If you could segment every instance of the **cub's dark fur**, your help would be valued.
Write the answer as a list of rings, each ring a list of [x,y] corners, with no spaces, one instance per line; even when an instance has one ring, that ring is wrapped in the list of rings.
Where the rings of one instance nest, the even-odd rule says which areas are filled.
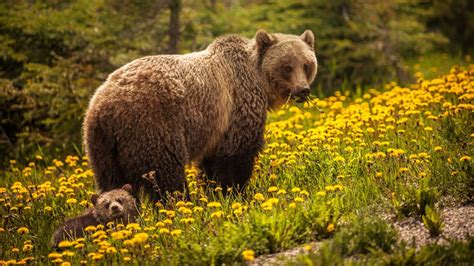
[[[53,246],[57,246],[62,240],[77,238],[84,236],[84,229],[89,226],[96,226],[100,224],[106,225],[110,221],[125,223],[132,222],[138,214],[138,210],[136,200],[132,195],[132,187],[129,183],[120,188],[105,192],[99,195],[95,194],[92,195],[91,200],[94,206],[84,211],[84,213],[77,217],[66,220],[55,232],[51,240]]]

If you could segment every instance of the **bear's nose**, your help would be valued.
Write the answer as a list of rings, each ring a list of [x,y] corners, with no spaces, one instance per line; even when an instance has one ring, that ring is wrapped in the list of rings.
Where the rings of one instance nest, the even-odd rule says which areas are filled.
[[[310,93],[310,88],[309,86],[306,86],[298,88],[295,94],[294,95],[298,97],[307,97]]]
[[[111,206],[112,213],[113,212],[118,212],[120,210],[119,206],[115,205]]]

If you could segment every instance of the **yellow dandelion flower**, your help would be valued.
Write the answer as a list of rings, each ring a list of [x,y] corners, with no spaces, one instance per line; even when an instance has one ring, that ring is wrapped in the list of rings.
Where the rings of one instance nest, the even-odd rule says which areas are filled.
[[[193,211],[196,212],[202,212],[204,209],[201,207],[197,206],[193,208]]]
[[[174,229],[176,230],[172,230],[171,233],[172,236],[178,236],[182,234],[182,230],[178,229]]]
[[[295,197],[294,201],[297,202],[304,202],[304,199],[300,197]]]
[[[273,192],[277,192],[278,191],[278,187],[274,186],[272,186],[268,188],[268,192],[272,193]]]
[[[288,205],[290,208],[296,208],[296,203],[293,202]]]
[[[59,248],[68,248],[72,246],[73,246],[74,242],[66,241],[68,240],[65,240],[61,241],[58,245]]]
[[[127,256],[128,257],[123,257],[123,261],[128,262],[132,261],[131,260],[131,258]]]
[[[141,228],[139,224],[137,223],[129,223],[128,225],[127,223],[126,229],[131,230],[129,229],[136,230],[140,230]]]
[[[257,200],[261,201],[265,200],[265,196],[264,198],[263,194],[259,193],[257,193],[254,195],[254,199]]]
[[[26,227],[21,227],[17,229],[17,233],[22,234],[27,234],[29,233],[29,229]]]
[[[222,211],[218,211],[211,213],[210,217],[213,218],[221,218],[224,214],[224,212]]]
[[[263,203],[262,202],[261,206],[264,210],[271,211],[273,208],[272,204],[269,202],[267,201]]]
[[[133,240],[136,243],[141,244],[147,241],[149,237],[150,236],[146,233],[142,232],[143,233],[138,233],[134,235]]]
[[[122,254],[126,254],[129,253],[129,250],[125,248],[121,248],[123,249],[120,249],[120,253]]]
[[[67,251],[63,251],[62,254],[63,256],[72,257],[76,254],[75,253],[71,251],[65,250]]]
[[[472,160],[472,158],[468,156],[462,156],[460,159],[461,162],[470,161]]]
[[[63,262],[62,261],[61,266],[69,266],[72,264],[69,262]]]
[[[437,151],[438,152],[442,150],[442,147],[440,146],[436,146],[435,148],[434,146],[434,151]]]
[[[92,256],[91,257],[92,260],[97,260],[95,261],[100,260],[104,257],[104,255],[99,253],[98,253],[96,253]]]
[[[170,218],[172,218],[176,216],[176,215],[175,211],[169,210],[166,212],[166,215]]]
[[[33,245],[29,244],[25,244],[23,247],[23,252],[28,252],[32,250],[33,249]]]
[[[237,208],[239,209],[236,209],[232,212],[236,215],[239,215],[243,213],[243,208]]]
[[[71,198],[67,200],[66,203],[72,205],[77,203],[77,199],[73,198]]]
[[[405,167],[403,167],[399,169],[399,171],[400,173],[404,173],[409,171],[409,169]]]
[[[53,259],[62,258],[63,255],[61,253],[53,252],[54,253],[49,253],[48,256],[49,259]]]
[[[183,206],[179,208],[178,211],[184,214],[192,214],[192,210],[186,207]]]
[[[217,202],[211,202],[207,204],[207,207],[214,207],[216,208],[221,207],[221,203]]]
[[[302,190],[301,189],[297,187],[293,187],[295,188],[292,188],[291,192],[296,193],[298,193]]]
[[[319,191],[315,194],[318,196],[326,196],[326,192],[324,191]]]
[[[305,190],[303,190],[299,192],[300,195],[309,196],[309,192]]]
[[[335,229],[335,228],[334,224],[330,223],[331,224],[328,224],[326,229],[328,233],[330,233],[334,231]]]
[[[194,222],[194,218],[184,218],[179,221],[182,223],[189,224]]]
[[[236,202],[237,203],[233,203],[231,207],[233,208],[231,209],[235,209],[233,210],[241,208],[242,205],[240,203]]]
[[[242,252],[242,256],[244,260],[249,261],[253,261],[255,258],[255,253],[254,251],[249,249],[250,250],[245,250]]]
[[[160,234],[169,234],[170,232],[170,230],[166,228],[161,228],[159,231]]]
[[[92,226],[87,226],[84,230],[84,231],[89,232],[93,232],[97,230],[96,227],[91,225]]]
[[[133,246],[134,245],[134,241],[130,239],[126,240],[124,240],[123,243],[124,246]]]

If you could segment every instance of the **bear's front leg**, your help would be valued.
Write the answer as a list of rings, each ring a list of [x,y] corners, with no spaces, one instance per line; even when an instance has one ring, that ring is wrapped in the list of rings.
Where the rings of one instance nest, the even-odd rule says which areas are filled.
[[[242,154],[226,156],[217,156],[205,158],[202,162],[202,166],[208,178],[215,180],[221,185],[224,190],[224,194],[226,194],[228,188],[232,188],[237,190],[237,192],[241,193],[252,174],[255,158],[258,152],[254,151],[249,151],[248,153]]]

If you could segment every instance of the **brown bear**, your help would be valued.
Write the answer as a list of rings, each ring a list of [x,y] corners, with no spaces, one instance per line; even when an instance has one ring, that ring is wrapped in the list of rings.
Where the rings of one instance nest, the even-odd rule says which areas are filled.
[[[304,101],[310,93],[310,86],[317,72],[317,62],[314,50],[314,34],[308,30],[301,35],[271,34],[259,30],[252,40],[236,35],[230,35],[218,38],[203,51],[182,55],[161,55],[144,57],[133,61],[113,72],[97,90],[90,102],[83,126],[85,147],[94,171],[99,191],[106,191],[117,188],[128,182],[135,187],[140,187],[155,200],[162,198],[166,192],[184,191],[187,185],[184,173],[184,165],[192,161],[200,163],[208,177],[216,179],[222,186],[243,188],[252,173],[254,160],[263,145],[264,128],[267,110],[274,109],[292,99]],[[150,171],[156,171],[156,182],[160,189],[159,193],[141,176]]]
[[[135,219],[138,214],[138,209],[135,198],[132,195],[132,186],[129,184],[125,184],[122,188],[103,193],[99,195],[95,194],[92,195],[91,200],[94,206],[85,210],[80,216],[66,220],[54,233],[51,240],[51,244],[55,247],[62,241],[68,239],[78,238],[84,236],[84,229],[88,226],[96,226],[100,224],[106,225],[107,223],[112,221],[126,224],[129,222],[135,221]]]

